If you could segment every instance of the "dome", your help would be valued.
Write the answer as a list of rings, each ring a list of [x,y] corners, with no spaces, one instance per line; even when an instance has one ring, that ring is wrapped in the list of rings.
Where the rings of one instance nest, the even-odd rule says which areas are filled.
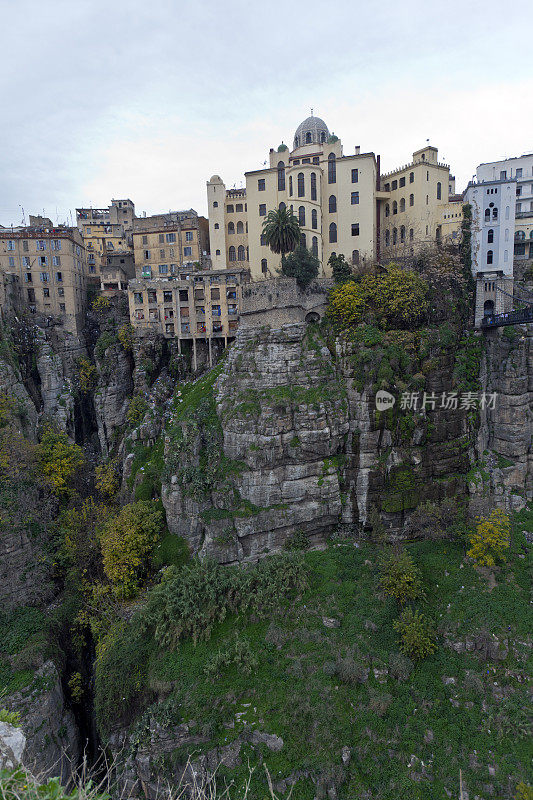
[[[222,183],[222,181],[219,175],[213,175],[210,180],[209,183]]]
[[[300,124],[296,130],[294,138],[294,149],[307,144],[319,144],[327,141],[330,135],[327,125],[320,117],[310,116]]]

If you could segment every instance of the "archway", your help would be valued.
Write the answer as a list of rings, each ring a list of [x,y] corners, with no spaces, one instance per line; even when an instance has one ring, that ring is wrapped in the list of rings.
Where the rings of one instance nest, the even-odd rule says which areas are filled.
[[[494,314],[494,301],[492,300],[486,300],[484,304],[484,316],[493,316]]]

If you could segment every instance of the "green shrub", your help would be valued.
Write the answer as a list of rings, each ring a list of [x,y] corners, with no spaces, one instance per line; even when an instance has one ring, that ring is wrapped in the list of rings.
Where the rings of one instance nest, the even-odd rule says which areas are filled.
[[[236,634],[234,638],[226,648],[218,651],[209,658],[204,669],[205,674],[210,678],[214,678],[218,676],[222,670],[233,665],[245,674],[250,674],[257,668],[258,660],[254,654],[249,640]]]
[[[151,629],[158,644],[162,647],[175,648],[182,637],[191,637],[194,643],[209,639],[214,625],[224,620],[230,612],[251,612],[265,617],[296,590],[301,591],[306,587],[306,572],[303,560],[299,554],[286,553],[270,557],[244,570],[239,568],[218,564],[208,559],[202,561],[195,559],[180,570],[170,566],[162,582],[151,591],[140,621],[144,630]]]
[[[127,420],[130,425],[134,425],[141,421],[145,414],[148,408],[148,403],[142,395],[138,394],[132,397],[126,415]]]
[[[423,659],[435,651],[436,647],[434,640],[436,637],[432,624],[426,617],[417,610],[413,611],[409,606],[403,612],[399,620],[394,621],[394,629],[400,633],[401,650],[408,656],[414,659]]]
[[[409,600],[414,600],[424,596],[420,572],[407,552],[403,551],[399,554],[392,553],[382,559],[380,585],[384,592],[402,604]]]
[[[523,783],[525,782],[520,782],[516,788],[516,792],[514,800],[533,800],[533,787],[529,784]]]
[[[0,708],[0,722],[9,724],[15,727],[20,727],[20,712],[10,711],[4,708]]]
[[[505,551],[510,547],[510,517],[500,509],[494,509],[488,517],[480,518],[475,531],[470,538],[470,549],[466,552],[478,565],[494,567],[497,561],[505,561]]]
[[[391,653],[389,657],[389,675],[397,681],[404,681],[409,678],[414,668],[414,665],[411,659],[399,653]]]

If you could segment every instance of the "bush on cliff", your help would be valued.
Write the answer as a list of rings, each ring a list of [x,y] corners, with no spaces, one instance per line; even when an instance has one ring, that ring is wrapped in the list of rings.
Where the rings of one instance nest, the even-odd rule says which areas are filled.
[[[409,657],[415,659],[423,659],[432,653],[436,650],[436,646],[434,642],[435,636],[435,632],[431,623],[426,617],[417,610],[408,607],[403,612],[400,618],[393,623],[394,629],[399,632],[401,644],[400,645],[402,651]]]
[[[307,250],[303,245],[300,245],[284,259],[281,266],[280,271],[283,276],[295,278],[300,289],[304,289],[317,277],[320,265],[318,260],[311,251]]]
[[[65,497],[69,492],[74,479],[84,462],[83,453],[79,446],[70,441],[67,435],[54,429],[50,424],[46,424],[43,430],[38,451],[40,466],[43,475],[54,493],[60,497]]]
[[[104,573],[112,584],[115,593],[118,597],[127,598],[134,596],[138,589],[141,581],[150,564],[149,558],[162,533],[163,525],[163,513],[158,504],[145,501],[141,501],[123,506],[117,516],[108,522],[102,533],[101,543]]]
[[[399,554],[393,552],[382,560],[380,585],[385,594],[392,597],[403,605],[406,601],[421,598],[424,594],[420,572],[407,552],[403,551]]]
[[[385,273],[377,275],[364,275],[359,281],[347,281],[335,287],[330,294],[328,306],[328,315],[337,328],[344,329],[354,326],[366,319],[375,320],[384,328],[396,327],[403,328],[419,325],[425,318],[428,308],[428,283],[412,270],[405,270],[391,264]]]
[[[510,517],[500,509],[494,509],[489,516],[479,520],[475,531],[470,538],[470,548],[467,553],[480,566],[494,567],[497,561],[505,561],[505,551],[510,547]]]

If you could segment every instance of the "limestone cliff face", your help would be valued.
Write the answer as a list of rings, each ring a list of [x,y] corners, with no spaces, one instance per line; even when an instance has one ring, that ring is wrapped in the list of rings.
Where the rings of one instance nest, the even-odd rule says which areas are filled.
[[[168,435],[164,451],[169,473],[162,492],[170,531],[186,537],[195,553],[208,554],[224,562],[247,561],[283,547],[291,537],[305,535],[315,547],[337,529],[353,535],[371,535],[376,513],[388,539],[411,535],[410,521],[413,510],[424,501],[442,502],[445,498],[467,499],[469,491],[482,495],[485,508],[495,504],[491,495],[500,495],[503,504],[519,506],[531,490],[530,442],[532,373],[530,338],[524,335],[511,344],[504,336],[483,344],[482,336],[438,329],[419,332],[378,332],[370,347],[359,341],[327,342],[313,329],[299,323],[275,329],[257,327],[241,329],[214,387],[219,432],[207,434],[201,422],[183,424],[179,447]],[[501,395],[495,411],[442,406],[442,395],[455,391],[459,394],[498,391]],[[497,463],[498,454],[513,463],[491,471],[491,486],[480,487],[472,477],[487,448],[489,463]],[[392,410],[377,411],[374,395],[386,382],[397,400]],[[418,393],[418,408],[402,408],[401,397],[405,391]],[[213,463],[212,477],[202,484],[200,478]],[[424,391],[434,401],[421,408]],[[485,349],[480,378],[480,358]]]
[[[126,420],[126,415],[133,388],[131,358],[119,343],[112,343],[96,361],[98,372],[98,385],[94,394],[94,406],[100,445],[103,454],[107,456],[116,430],[121,428]]]
[[[0,766],[15,766],[21,764],[39,777],[52,777],[59,776],[64,784],[68,785],[73,770],[79,762],[81,751],[77,729],[72,712],[66,708],[59,675],[55,666],[51,661],[47,661],[37,671],[33,682],[28,688],[2,699],[2,704],[12,710],[20,713],[21,724],[18,728],[6,725],[0,728]]]
[[[477,444],[477,458],[481,466],[470,485],[473,512],[483,511],[489,503],[508,510],[523,508],[527,500],[533,498],[533,451],[532,444],[533,422],[533,325],[528,324],[489,332],[486,339],[486,352],[482,363],[481,378],[484,392],[496,395],[495,406],[482,411]]]

